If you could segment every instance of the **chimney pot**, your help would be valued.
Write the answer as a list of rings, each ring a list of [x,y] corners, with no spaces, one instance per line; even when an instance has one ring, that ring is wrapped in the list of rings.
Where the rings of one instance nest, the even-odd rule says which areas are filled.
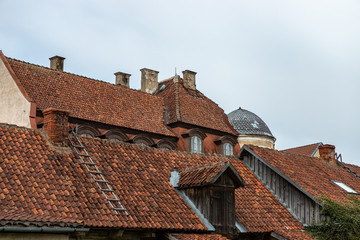
[[[65,58],[60,56],[56,56],[49,58],[50,60],[50,68],[55,70],[62,71],[63,71],[64,63]]]
[[[152,94],[154,92],[155,92],[158,87],[158,74],[159,72],[157,71],[145,68],[141,69],[140,68],[141,74],[141,91]]]
[[[337,165],[337,161],[335,157],[335,147],[334,145],[324,144],[326,145],[319,146],[319,152],[320,158],[324,160],[329,163],[329,164],[333,166]]]
[[[123,86],[129,88],[129,86],[130,78],[131,74],[129,74],[121,72],[117,72],[113,74],[116,76],[115,84],[118,85]]]
[[[68,111],[51,108],[50,108],[43,111],[44,119],[44,124],[43,128],[44,132],[48,135],[50,141],[53,145],[63,147],[67,146],[68,129],[68,117],[69,113]]]
[[[193,71],[187,70],[186,70],[182,72],[183,74],[183,83],[185,87],[189,89],[196,90],[196,75],[197,73]]]

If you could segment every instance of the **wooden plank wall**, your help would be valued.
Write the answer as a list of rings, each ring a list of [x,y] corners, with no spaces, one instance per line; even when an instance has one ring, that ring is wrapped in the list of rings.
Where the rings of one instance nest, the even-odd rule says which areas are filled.
[[[320,220],[320,207],[317,203],[302,192],[289,182],[267,166],[262,162],[254,156],[248,155],[243,158],[244,163],[251,169],[264,185],[278,198],[280,202],[296,216],[301,223],[310,225],[314,223],[318,223]]]

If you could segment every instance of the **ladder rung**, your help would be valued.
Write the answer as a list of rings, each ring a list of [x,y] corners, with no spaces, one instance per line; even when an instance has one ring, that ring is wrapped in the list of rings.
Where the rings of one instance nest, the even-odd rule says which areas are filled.
[[[97,165],[95,163],[89,162],[83,162],[83,164],[90,165]]]
[[[88,157],[90,157],[88,154],[78,153],[78,155]]]
[[[106,192],[114,192],[114,190],[110,189],[100,189],[101,191]]]
[[[124,211],[127,216],[128,214],[126,210],[122,205],[120,201],[111,188],[108,181],[107,182],[100,171],[89,155],[74,131],[72,131],[72,134],[75,138],[74,142],[70,136],[67,138],[74,149],[77,155],[80,159],[82,164],[85,164],[85,166],[87,170],[102,192],[111,207],[115,212],[117,214],[119,213],[116,211]],[[83,157],[88,157],[87,161],[84,161]],[[97,177],[98,179],[100,175],[101,179],[101,180],[96,179]],[[90,166],[95,166],[93,167],[88,167]],[[105,193],[108,192],[112,194]],[[112,196],[113,198],[108,198]],[[76,140],[77,143],[75,143],[75,140]],[[85,153],[80,153],[80,152],[84,152]],[[99,176],[95,176],[95,174],[97,175]],[[99,183],[104,183],[102,184]],[[104,188],[101,187],[106,187]]]
[[[114,210],[119,211],[125,211],[127,209],[123,208],[113,208]]]
[[[107,181],[101,180],[96,180],[95,178],[95,182],[104,183],[109,183]]]
[[[116,199],[107,198],[108,201],[115,201],[113,202],[117,201],[121,201],[120,200],[115,198]]]

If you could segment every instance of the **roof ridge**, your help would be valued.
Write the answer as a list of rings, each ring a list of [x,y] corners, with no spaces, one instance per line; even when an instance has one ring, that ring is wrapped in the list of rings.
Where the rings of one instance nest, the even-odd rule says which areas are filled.
[[[177,77],[175,76],[177,75],[173,76],[163,80],[159,82],[159,85],[162,84],[169,82],[175,78],[173,77]]]
[[[200,170],[209,169],[222,165],[224,165],[228,162],[230,161],[225,162],[221,161],[220,162],[216,162],[203,165],[197,165],[189,167],[179,171],[180,173],[189,172],[196,170]]]
[[[353,166],[358,167],[360,168],[360,166],[355,164],[349,163],[347,163],[343,162],[343,164],[349,165]]]
[[[60,71],[44,66],[32,63],[17,59],[5,56],[8,59],[16,61],[22,63],[30,65],[36,67],[46,70],[51,71],[58,73],[62,73],[71,75],[83,78],[89,80],[101,83],[107,84],[113,86],[117,86],[121,88],[127,89],[132,91],[141,93],[149,95],[157,98],[161,98],[161,97],[145,92],[141,91],[140,89],[136,89],[119,86],[109,82],[102,80],[93,78],[78,74],[64,71]]]
[[[257,148],[265,150],[268,150],[279,153],[279,154],[294,155],[300,157],[307,158],[316,159],[320,159],[317,157],[311,156],[307,156],[302,154],[292,153],[284,152],[284,150],[280,150],[268,148],[256,146],[254,145],[246,145],[249,146],[251,148]]]
[[[174,83],[175,99],[175,105],[176,103],[175,109],[175,113],[177,121],[182,121],[181,114],[181,105],[180,107],[181,100],[180,102],[179,86],[180,82],[179,81]]]
[[[17,124],[12,124],[0,122],[0,127],[12,128],[17,129],[29,131],[33,132],[37,132],[39,133],[42,131],[39,129],[32,129],[27,127],[21,126],[15,125]]]
[[[318,143],[314,143],[301,146],[289,148],[281,150],[278,151],[285,151],[299,148],[306,147],[313,145],[318,145],[323,143],[321,142],[316,142]]]

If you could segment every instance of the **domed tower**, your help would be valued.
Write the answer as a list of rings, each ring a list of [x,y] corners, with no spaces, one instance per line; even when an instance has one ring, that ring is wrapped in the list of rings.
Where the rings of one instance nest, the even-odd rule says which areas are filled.
[[[238,137],[238,141],[241,148],[245,144],[255,145],[261,147],[271,148],[274,149],[276,139],[275,138],[266,124],[262,119],[255,114],[245,109],[240,108],[228,114],[228,119],[231,124],[239,134]]]

